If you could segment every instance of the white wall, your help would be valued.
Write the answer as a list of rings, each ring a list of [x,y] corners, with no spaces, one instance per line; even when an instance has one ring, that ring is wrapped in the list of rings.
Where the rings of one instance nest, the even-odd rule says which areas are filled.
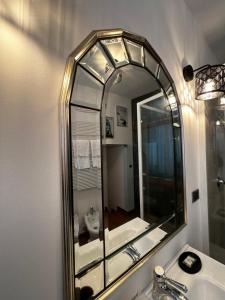
[[[93,29],[121,27],[145,36],[161,57],[175,81],[182,105],[184,127],[188,226],[175,238],[164,247],[139,273],[138,288],[142,289],[150,278],[152,267],[155,263],[163,264],[174,255],[183,244],[187,242],[200,250],[204,246],[203,233],[207,238],[207,233],[204,229],[205,224],[200,220],[206,220],[205,163],[201,155],[204,148],[204,141],[200,140],[204,132],[204,116],[201,105],[193,101],[193,90],[182,80],[182,66],[191,63],[195,68],[207,63],[214,63],[215,59],[202,38],[190,13],[182,0],[143,0],[139,1],[129,0],[89,0],[42,0],[38,1],[24,0],[0,0],[0,42],[1,46],[0,63],[0,220],[0,297],[5,300],[21,300],[28,299],[37,300],[62,299],[63,270],[62,265],[62,226],[61,222],[62,206],[60,194],[60,182],[58,104],[66,57]],[[114,294],[114,299],[129,299],[137,289],[137,274]],[[201,201],[191,205],[191,191],[200,186]]]
[[[114,93],[108,92],[103,100],[107,103],[105,114],[106,116],[113,117],[114,123],[114,137],[106,139],[107,148],[107,162],[108,176],[107,181],[108,199],[107,199],[110,208],[115,209],[118,207],[125,209],[127,211],[131,211],[134,207],[134,195],[133,190],[129,188],[131,183],[133,185],[133,169],[128,167],[129,165],[133,165],[133,147],[132,114],[131,99],[125,97]],[[125,127],[117,126],[117,115],[116,110],[117,105],[127,108],[127,126]],[[109,145],[114,145],[110,148]],[[125,149],[123,145],[127,146]],[[115,145],[120,145],[116,147]]]
[[[38,300],[61,300],[63,296],[62,239],[62,203],[60,193],[59,129],[58,120],[58,106],[60,89],[62,82],[65,63],[65,57],[60,57],[59,54],[50,43],[54,37],[47,33],[48,11],[43,1],[34,7],[29,3],[30,7],[35,9],[36,18],[32,14],[28,16],[28,2],[13,1],[0,1],[0,7],[5,17],[0,17],[0,79],[0,220],[0,298],[6,300],[23,300],[27,299]],[[56,11],[52,7],[52,14]],[[49,28],[54,25],[49,23]]]
[[[110,138],[106,139],[106,144],[123,144],[130,145],[133,143],[132,136],[132,118],[131,103],[131,99],[129,99],[113,93],[109,93],[106,99],[103,99],[107,102],[107,106],[105,114],[107,116],[113,117],[114,121],[114,138]],[[127,109],[127,125],[128,126],[124,127],[117,126],[117,120],[116,109],[117,105],[119,106],[126,107]]]

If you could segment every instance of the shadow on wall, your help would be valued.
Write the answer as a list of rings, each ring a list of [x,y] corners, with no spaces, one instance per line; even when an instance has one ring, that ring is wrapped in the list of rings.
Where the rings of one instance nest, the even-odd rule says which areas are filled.
[[[75,6],[75,1],[65,0],[41,0],[37,1],[25,0],[0,0],[0,17],[22,32],[27,35],[44,50],[49,52],[53,55],[64,58],[67,57],[73,47],[70,40],[74,28]]]

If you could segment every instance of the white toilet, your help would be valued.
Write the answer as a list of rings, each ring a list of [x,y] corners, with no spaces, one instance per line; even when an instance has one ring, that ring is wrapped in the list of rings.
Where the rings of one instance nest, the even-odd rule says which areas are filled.
[[[90,235],[90,241],[95,240],[93,239],[99,238],[100,225],[99,212],[92,207],[91,207],[89,211],[85,214],[85,218],[84,216],[86,226]]]

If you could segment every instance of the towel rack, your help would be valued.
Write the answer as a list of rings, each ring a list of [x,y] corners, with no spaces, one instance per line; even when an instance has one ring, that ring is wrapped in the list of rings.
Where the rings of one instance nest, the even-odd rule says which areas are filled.
[[[100,168],[94,168],[92,167],[88,169],[76,169],[75,166],[74,161],[74,157],[72,157],[73,166],[72,170],[73,180],[73,189],[79,191],[85,190],[93,188],[101,189],[102,184],[101,180],[102,181],[101,177],[102,177]],[[71,134],[72,140],[82,139],[87,140],[101,139],[100,138],[100,124],[97,124],[93,122],[83,121],[72,121],[71,124]]]

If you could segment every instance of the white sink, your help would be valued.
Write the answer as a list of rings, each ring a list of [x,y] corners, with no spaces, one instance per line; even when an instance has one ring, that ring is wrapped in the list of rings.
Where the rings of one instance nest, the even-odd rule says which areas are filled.
[[[132,259],[128,254],[124,252],[125,248],[123,251],[118,253],[110,258],[106,260],[107,279],[107,283],[110,283],[117,278],[130,267],[131,267],[134,263]],[[135,247],[142,257],[159,243],[160,241],[167,233],[159,228],[157,228],[152,231],[148,233],[132,244]]]
[[[108,255],[110,254],[122,246],[138,236],[142,233],[148,228],[149,224],[145,221],[137,217],[132,220],[110,231],[107,229],[105,229],[105,237],[106,241],[105,245],[106,249],[106,254]]]
[[[191,286],[189,286],[189,291],[187,295],[188,298],[191,299],[212,300],[224,300],[225,298],[225,288],[218,283],[219,282],[215,282],[211,279],[203,278],[199,278],[193,281]]]
[[[138,251],[141,255],[141,257],[145,255],[147,253],[158,244],[161,240],[167,233],[161,229],[159,228],[155,228],[155,229],[148,233],[138,240],[133,244],[134,246]]]
[[[83,276],[79,278],[75,278],[75,283],[76,287],[83,288],[81,287],[90,286],[93,290],[95,295],[101,291],[104,287],[104,270],[103,263],[101,263],[96,267],[92,269]]]
[[[123,252],[119,252],[119,253],[109,259],[106,260],[106,276],[107,284],[109,284],[117,278],[130,267],[132,266],[133,262],[133,261],[130,256]]]
[[[94,261],[98,260],[102,258],[103,258],[103,242],[98,239],[95,240],[86,244],[82,246],[79,246],[79,243],[76,243],[74,248],[75,260],[75,273],[77,274],[83,268]]]
[[[167,267],[165,268],[167,276],[181,283],[186,285],[188,289],[188,293],[186,295],[189,300],[225,300],[225,265],[222,264],[187,245],[177,254],[177,255]],[[202,262],[202,269],[196,274],[192,275],[186,273],[180,269],[177,262],[179,255],[185,251],[190,251],[196,253],[200,258]],[[151,293],[152,291],[152,283],[145,291],[142,295],[143,295],[143,299],[152,299]],[[172,299],[171,297],[167,299]]]

